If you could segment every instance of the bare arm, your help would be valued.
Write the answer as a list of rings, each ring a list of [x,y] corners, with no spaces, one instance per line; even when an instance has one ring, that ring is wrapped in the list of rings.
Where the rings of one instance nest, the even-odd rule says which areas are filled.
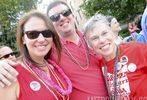
[[[14,66],[18,64],[9,60],[1,60],[0,63],[0,87],[10,86],[12,83],[12,82],[16,81],[16,77],[18,74],[18,72],[11,66]]]
[[[1,100],[18,100],[19,94],[19,86],[18,82],[14,82],[11,86],[5,87],[4,88],[0,87],[0,96]]]

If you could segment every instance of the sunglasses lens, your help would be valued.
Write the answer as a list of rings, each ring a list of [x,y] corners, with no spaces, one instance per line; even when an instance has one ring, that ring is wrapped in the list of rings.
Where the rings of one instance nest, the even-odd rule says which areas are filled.
[[[54,33],[49,30],[44,30],[46,31],[42,31],[42,35],[47,38],[52,37],[53,34]]]
[[[38,37],[40,33],[41,32],[35,31],[29,31],[25,32],[25,33],[29,39],[34,39]]]
[[[62,15],[65,17],[69,16],[71,13],[71,11],[69,10],[64,10],[66,11],[62,12]]]
[[[54,14],[56,15],[52,15],[50,18],[51,20],[55,22],[59,20],[60,18],[60,14]]]
[[[56,14],[51,16],[50,18],[53,22],[57,22],[60,18],[60,14],[61,14],[65,17],[67,17],[72,13],[70,9],[66,10],[65,10],[60,13]]]
[[[13,56],[17,53],[13,52],[8,54],[7,54],[0,58],[5,58],[5,59],[9,57],[10,55]]]
[[[3,58],[5,58],[5,59],[9,57],[10,54],[6,54],[8,55],[4,55]]]
[[[52,37],[53,34],[54,33],[49,30],[45,30],[43,31],[29,31],[25,32],[25,33],[29,39],[34,39],[38,38],[39,34],[41,34],[46,38]]]

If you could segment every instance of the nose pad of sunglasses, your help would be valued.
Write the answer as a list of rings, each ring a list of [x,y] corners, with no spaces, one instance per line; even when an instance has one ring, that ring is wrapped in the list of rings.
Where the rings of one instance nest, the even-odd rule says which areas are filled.
[[[14,55],[9,55],[9,57],[12,57],[16,55]]]
[[[63,19],[67,17],[66,15],[60,14],[60,16],[59,20]]]
[[[40,33],[37,38],[40,39],[44,39],[45,38],[43,34],[41,33]]]

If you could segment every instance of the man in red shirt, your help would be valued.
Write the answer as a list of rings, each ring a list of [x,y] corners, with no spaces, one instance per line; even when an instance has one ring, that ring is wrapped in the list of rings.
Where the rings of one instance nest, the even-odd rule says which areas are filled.
[[[55,1],[48,6],[47,13],[49,17],[52,21],[54,26],[60,37],[62,43],[63,49],[62,55],[61,56],[61,60],[59,63],[62,68],[66,74],[70,79],[72,81],[73,89],[72,94],[71,92],[70,99],[73,100],[83,100],[92,99],[97,98],[95,99],[104,98],[108,98],[107,95],[107,91],[105,85],[104,79],[100,68],[99,65],[99,58],[91,49],[90,51],[83,37],[81,32],[76,29],[74,20],[74,16],[71,11],[67,4],[61,1]],[[6,80],[2,75],[7,75],[11,74],[9,73],[4,72],[5,68],[9,70],[12,69],[10,66],[5,67],[6,63],[2,63],[1,65],[0,63],[0,67],[2,67],[2,70],[0,70],[1,73],[4,73],[2,74],[0,74],[1,78],[0,76],[1,81]],[[55,53],[52,53],[52,59],[55,61],[57,61],[56,52],[52,51]],[[7,68],[9,67],[10,69]]]

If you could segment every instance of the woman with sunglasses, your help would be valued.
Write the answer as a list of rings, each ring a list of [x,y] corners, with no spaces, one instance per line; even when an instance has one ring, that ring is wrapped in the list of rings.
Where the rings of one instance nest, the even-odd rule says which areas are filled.
[[[73,13],[72,14],[70,8],[64,1],[60,1],[56,0],[58,1],[53,1],[48,7],[47,12],[48,16],[51,20],[55,29],[60,37],[60,39],[62,42],[62,46],[63,48],[60,62],[60,66],[71,80],[73,85],[73,90],[71,94],[70,95],[70,100],[84,100],[96,98],[103,99],[107,99],[107,91],[105,85],[104,78],[99,66],[99,56],[98,56],[90,49],[88,47],[83,37],[83,33],[79,31],[75,25],[75,21]],[[10,63],[7,63],[0,61],[0,67],[2,68],[0,71],[0,86],[9,85],[11,81],[10,80],[15,78],[17,74],[17,72],[12,68]],[[51,58],[52,59],[57,62],[56,52],[52,53]],[[7,77],[3,76],[7,75]],[[6,84],[1,84],[4,83]]]
[[[1,60],[6,59],[14,61],[16,61],[16,57],[15,54],[17,53],[13,52],[13,51],[10,47],[6,46],[0,46],[0,58]]]
[[[70,81],[69,79],[62,70],[54,61],[50,59],[50,56],[52,52],[53,46],[55,50],[56,49],[58,55],[58,59],[60,60],[61,46],[58,35],[57,34],[48,18],[44,15],[36,11],[31,11],[23,16],[20,20],[18,25],[17,34],[17,41],[19,49],[22,55],[22,58],[18,61],[19,65],[15,66],[15,68],[19,73],[18,78],[17,76],[17,81],[10,86],[6,88],[0,88],[0,96],[2,100],[67,100],[69,99],[68,95],[70,94],[72,90],[72,86]]]

